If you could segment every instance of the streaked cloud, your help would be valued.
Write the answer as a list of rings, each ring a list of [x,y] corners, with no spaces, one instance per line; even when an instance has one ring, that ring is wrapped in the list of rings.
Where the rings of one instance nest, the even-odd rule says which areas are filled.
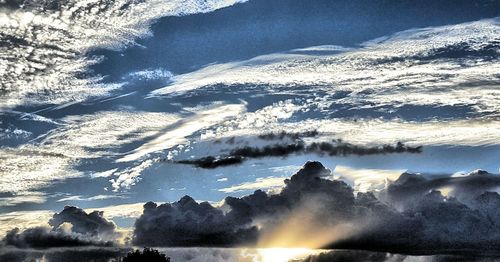
[[[354,50],[346,50],[342,53],[330,55],[302,55],[282,53],[261,56],[245,61],[211,65],[197,71],[173,77],[174,84],[154,91],[151,95],[160,95],[186,92],[215,85],[235,86],[267,86],[268,92],[288,91],[310,85],[316,92],[323,91],[330,94],[338,91],[351,92],[344,98],[333,99],[326,95],[326,105],[345,103],[361,106],[407,105],[430,106],[470,106],[477,114],[496,115],[500,108],[497,98],[500,94],[497,88],[500,84],[498,52],[490,59],[482,59],[494,48],[498,48],[497,37],[500,33],[497,18],[462,24],[404,31],[395,35],[367,42],[362,48]],[[456,60],[447,53],[462,49],[473,54]]]
[[[153,135],[170,124],[177,121],[178,117],[172,114],[162,113],[115,111],[109,111],[92,115],[74,116],[66,117],[61,121],[59,127],[29,143],[16,148],[4,147],[0,149],[0,186],[3,190],[15,192],[20,195],[26,192],[50,185],[55,180],[65,179],[85,176],[84,172],[78,171],[74,168],[83,159],[91,159],[105,156],[112,157],[118,154],[116,150],[124,145],[141,140]],[[130,174],[137,170],[130,168],[119,172]],[[108,170],[104,175],[110,175]]]
[[[90,197],[85,197],[80,195],[76,195],[74,196],[70,196],[59,199],[57,202],[61,202],[80,201],[89,201],[102,200],[120,198],[126,198],[126,197],[118,195],[98,195]]]
[[[471,146],[498,145],[500,140],[500,135],[497,131],[500,127],[500,122],[492,119],[437,120],[422,122],[407,121],[400,119],[387,120],[381,119],[340,119],[322,120],[308,119],[303,121],[291,122],[284,122],[277,124],[269,124],[267,127],[272,130],[294,130],[298,131],[314,129],[323,134],[322,139],[340,139],[350,143],[362,145],[371,145],[392,144],[398,142],[402,142],[407,145],[426,145],[430,146],[445,145],[460,145]],[[247,128],[237,129],[233,124],[220,128],[221,132],[214,135],[216,137],[228,137],[248,135],[252,134],[256,135],[264,133],[261,129],[253,128]]]
[[[182,144],[186,143],[186,138],[199,131],[212,126],[230,118],[233,118],[245,111],[245,106],[242,104],[230,104],[228,105],[215,105],[215,106],[196,111],[194,116],[185,118],[175,123],[161,132],[162,133],[152,140],[140,146],[117,160],[117,162],[127,162],[137,160],[150,153],[163,150]]]
[[[234,185],[230,187],[219,189],[219,191],[226,193],[231,193],[241,191],[248,191],[260,189],[269,189],[281,187],[284,185],[284,179],[287,177],[275,177],[272,176],[263,178],[258,178],[253,182],[249,182],[243,183],[236,185]]]

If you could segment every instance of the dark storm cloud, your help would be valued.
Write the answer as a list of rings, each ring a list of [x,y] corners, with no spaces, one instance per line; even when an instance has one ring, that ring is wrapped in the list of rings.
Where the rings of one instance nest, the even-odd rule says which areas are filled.
[[[115,231],[115,224],[103,218],[103,212],[99,211],[94,211],[88,214],[83,210],[79,208],[70,206],[66,206],[62,212],[54,214],[52,218],[48,222],[52,228],[42,226],[29,228],[23,231],[17,228],[8,232],[3,240],[3,244],[7,246],[13,246],[19,248],[39,248],[62,247],[91,246],[111,246],[114,244],[113,239],[119,235]]]
[[[256,242],[258,230],[252,223],[261,218],[272,224],[278,223],[280,218],[292,211],[296,203],[316,196],[317,205],[330,210],[330,220],[348,217],[355,200],[352,189],[342,181],[333,181],[321,178],[331,173],[318,162],[308,162],[300,171],[289,179],[285,179],[285,187],[279,194],[271,195],[259,190],[250,195],[241,198],[229,197],[225,199],[225,204],[229,211],[225,213],[205,202],[198,205],[192,198],[186,196],[179,201],[172,204],[165,204],[158,206],[150,201],[144,207],[144,214],[136,221],[133,242],[137,245],[150,245],[171,246],[194,245],[232,245],[244,243],[250,244]]]
[[[20,248],[40,248],[63,247],[92,246],[111,246],[113,242],[103,242],[87,237],[58,230],[54,231],[47,227],[35,227],[33,228],[29,228],[23,231],[17,228],[14,229],[8,232],[4,239],[5,245]]]
[[[333,142],[314,142],[308,145],[302,141],[290,144],[274,144],[265,146],[261,148],[248,146],[239,148],[232,150],[229,154],[221,156],[210,156],[192,160],[181,160],[175,161],[176,163],[193,165],[202,168],[210,169],[225,166],[239,164],[243,163],[247,159],[269,157],[285,157],[291,154],[308,153],[313,153],[322,155],[326,154],[330,156],[365,155],[381,154],[400,153],[422,153],[422,146],[415,147],[407,146],[400,142],[395,145],[388,145],[369,147],[359,146],[337,140]],[[295,135],[290,133],[285,133],[284,137],[295,137]],[[266,139],[273,137],[276,135],[266,135]],[[281,134],[275,137],[280,138]]]
[[[190,197],[186,196],[178,201],[171,204],[166,203],[159,206],[153,202],[149,202],[144,205],[144,211],[142,216],[136,220],[133,243],[136,245],[159,246],[221,246],[241,244],[243,242],[255,239],[257,231],[255,227],[240,227],[240,224],[235,223],[225,216],[222,211],[205,202],[199,204]]]
[[[318,162],[307,162],[299,172],[285,181],[285,186],[279,194],[271,194],[258,190],[250,195],[239,198],[227,197],[222,208],[216,208],[206,202],[199,204],[187,196],[172,204],[157,205],[151,202],[146,204],[142,216],[137,220],[134,235],[134,244],[141,245],[177,246],[189,245],[230,246],[255,243],[266,233],[271,232],[288,218],[298,213],[303,221],[302,227],[315,227],[317,232],[327,232],[330,228],[347,223],[353,224],[352,233],[326,244],[321,247],[380,250],[391,252],[425,253],[473,251],[483,250],[493,252],[500,247],[500,211],[496,210],[500,203],[500,194],[493,192],[463,191],[463,194],[470,194],[468,203],[464,204],[455,198],[443,196],[440,192],[433,190],[427,191],[415,200],[412,193],[400,194],[398,201],[392,202],[392,197],[383,202],[372,192],[354,194],[353,189],[342,181],[325,179],[332,173]],[[409,205],[403,210],[396,208],[401,199],[411,199],[416,201],[413,205]],[[411,177],[420,180],[419,175],[403,174],[400,181],[394,182],[392,186],[397,186]],[[484,185],[494,182],[494,180],[481,180]],[[460,183],[475,181],[473,177]],[[447,179],[456,183],[455,178]],[[484,186],[485,191],[491,187]],[[290,226],[289,231],[295,230]]]

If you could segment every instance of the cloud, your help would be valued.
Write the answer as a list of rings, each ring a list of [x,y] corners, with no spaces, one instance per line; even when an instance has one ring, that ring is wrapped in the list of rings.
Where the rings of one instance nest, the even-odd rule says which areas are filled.
[[[8,232],[3,241],[4,241],[5,245],[21,248],[48,248],[55,247],[88,246],[111,246],[112,242],[104,242],[96,241],[91,238],[86,237],[61,231],[54,231],[46,227],[36,227],[32,228],[29,228],[21,232],[18,228],[14,229]]]
[[[154,112],[134,112],[129,110],[115,111],[103,111],[95,114],[75,115],[67,116],[61,119],[58,126],[50,132],[39,137],[31,143],[15,148],[5,147],[0,149],[0,188],[16,193],[23,198],[17,196],[13,199],[0,199],[0,205],[12,205],[21,201],[26,202],[30,199],[37,203],[44,202],[42,196],[34,199],[32,191],[45,187],[50,186],[52,181],[85,176],[83,172],[75,169],[82,159],[110,158],[118,162],[138,160],[146,155],[174,147],[188,142],[188,137],[193,134],[243,112],[246,107],[242,104],[235,104],[223,105],[217,104],[210,107],[202,107],[192,110],[193,116],[181,119],[180,115]],[[140,180],[141,173],[155,162],[150,159],[127,165],[113,164],[121,167],[93,173],[92,178],[108,177],[114,190],[128,189]],[[142,144],[129,152],[121,153],[119,149],[135,143]]]
[[[90,159],[102,157],[116,156],[120,148],[125,145],[145,140],[180,119],[173,114],[163,113],[135,112],[126,111],[104,111],[92,115],[88,114],[78,116],[72,115],[59,120],[58,126],[50,132],[39,137],[31,143],[25,144],[16,148],[4,147],[0,149],[0,188],[16,193],[16,199],[23,201],[28,200],[28,195],[33,196],[33,191],[50,186],[54,180],[61,180],[84,176],[84,172],[76,170],[75,166],[79,164],[81,159]],[[131,167],[121,170],[113,169],[116,177],[124,173],[129,177],[143,170],[136,170],[144,167],[145,164],[135,168]],[[112,176],[111,171],[98,174],[96,176]]]
[[[286,138],[290,139],[295,140],[302,138],[317,137],[320,133],[316,130],[311,130],[313,131],[295,132],[288,132],[284,131],[276,133],[272,132],[258,135],[259,140],[260,139],[269,140],[282,140]]]
[[[103,217],[103,211],[95,211],[88,213],[79,208],[71,206],[66,206],[63,211],[54,214],[48,222],[49,226],[40,226],[30,227],[23,230],[16,228],[8,231],[2,242],[7,246],[13,246],[19,248],[40,248],[63,247],[88,246],[110,246],[115,245],[119,234],[115,231],[116,227],[114,223],[109,221]]]
[[[240,86],[263,86],[271,93],[278,93],[283,90],[289,91],[291,87],[303,87],[314,88],[315,92],[324,92],[326,100],[310,101],[319,107],[325,101],[327,107],[340,103],[344,105],[351,105],[353,109],[372,108],[390,106],[396,110],[400,107],[392,105],[409,105],[435,107],[464,105],[471,108],[474,114],[496,116],[500,105],[496,99],[499,80],[497,73],[499,65],[496,37],[499,33],[498,18],[460,24],[409,30],[364,43],[359,49],[324,55],[298,55],[291,53],[272,54],[260,56],[244,61],[210,65],[197,71],[175,76],[173,84],[152,92],[152,95],[169,95],[177,93],[192,92],[217,85],[233,87],[237,91]],[[338,99],[333,98],[340,92],[347,92],[348,96]]]
[[[111,206],[99,207],[98,209],[103,212],[106,219],[121,218],[136,218],[140,216],[142,212],[143,207],[143,203],[134,203],[132,204],[113,205]],[[87,209],[86,208],[86,212],[91,212],[91,209]]]
[[[492,174],[482,170],[476,170],[466,175],[460,176],[441,176],[433,178],[427,178],[422,175],[406,173],[404,173],[396,180],[388,186],[386,190],[382,192],[382,196],[395,205],[402,208],[410,208],[413,206],[411,202],[417,200],[430,192],[434,190],[439,191],[445,191],[447,196],[454,197],[465,203],[469,204],[478,196],[485,192],[495,192],[500,190],[500,176]]]
[[[76,195],[74,196],[70,196],[62,198],[56,201],[57,202],[77,201],[88,201],[103,200],[108,199],[125,198],[124,196],[114,195],[98,195],[90,197],[85,197],[80,195]]]
[[[259,178],[254,182],[249,182],[236,185],[226,188],[219,189],[219,191],[227,193],[250,190],[265,189],[280,187],[284,185],[284,178],[282,177],[267,177],[265,178]],[[228,179],[224,180],[225,181]]]
[[[129,78],[140,80],[149,80],[162,79],[167,82],[169,78],[173,77],[173,73],[164,69],[159,68],[157,69],[150,69],[132,72],[127,75],[128,79]]]
[[[269,195],[259,189],[249,196],[241,198],[227,197],[223,203],[229,211],[225,213],[205,202],[198,204],[191,198],[187,196],[172,204],[163,204],[159,206],[151,202],[145,205],[143,214],[136,222],[134,234],[134,245],[144,245],[177,246],[198,244],[214,246],[218,245],[257,244],[257,232],[269,231],[273,229],[265,224],[275,224],[291,213],[294,206],[315,196],[317,201],[315,207],[307,210],[319,210],[327,207],[333,214],[335,210],[341,211],[338,217],[343,217],[346,211],[344,209],[354,202],[354,196],[351,189],[344,182],[321,179],[330,175],[330,171],[326,169],[318,162],[308,162],[297,174],[284,181],[285,185],[284,189],[277,195]],[[336,194],[336,201],[331,201],[328,197]],[[328,220],[334,224],[335,217]],[[258,220],[267,222],[257,224]]]
[[[144,212],[137,220],[135,224],[133,243],[136,245],[159,246],[223,246],[241,244],[255,238],[257,229],[254,227],[240,228],[238,224],[232,222],[224,215],[222,211],[212,206],[207,202],[198,203],[187,195],[178,201],[171,204],[167,204],[158,205],[150,201],[144,205]]]
[[[140,176],[144,170],[148,168],[154,164],[154,160],[148,159],[138,165],[131,167],[124,169],[126,170],[115,172],[114,175],[115,178],[110,179],[109,182],[111,182],[114,192],[118,192],[121,189],[130,189],[134,185],[141,180]]]
[[[267,145],[261,148],[248,146],[234,149],[227,155],[217,157],[211,156],[193,160],[178,160],[173,162],[177,163],[193,165],[197,167],[211,169],[231,165],[240,164],[247,159],[269,157],[285,157],[291,154],[307,153],[326,154],[332,156],[361,155],[383,154],[396,153],[419,153],[423,150],[421,146],[414,147],[406,146],[399,141],[395,146],[388,145],[369,147],[359,146],[347,143],[338,140],[331,143],[327,142],[314,142],[307,145],[302,141],[290,144],[275,144]]]
[[[354,188],[355,192],[364,192],[381,190],[386,189],[389,184],[394,181],[398,179],[406,170],[391,170],[369,169],[356,169],[345,166],[337,165],[334,170],[334,175],[339,175],[341,180],[348,182]]]
[[[231,246],[244,244],[261,247],[339,248],[381,250],[392,252],[437,253],[447,250],[470,252],[481,250],[495,250],[500,243],[500,232],[498,224],[500,214],[496,207],[500,202],[500,194],[488,191],[497,186],[496,175],[475,172],[466,177],[456,177],[425,179],[418,175],[405,173],[383,190],[354,193],[354,189],[341,180],[331,180],[333,173],[318,162],[308,162],[295,175],[284,181],[285,185],[279,193],[268,194],[260,190],[241,198],[227,197],[221,207],[217,208],[207,203],[198,203],[188,196],[175,203],[158,205],[151,202],[145,205],[143,213],[136,223],[134,234],[134,243],[140,245],[179,246],[191,245],[216,246]],[[454,191],[467,196],[468,202],[463,202],[452,196],[445,196],[432,188],[444,185],[454,186]],[[401,202],[412,203],[404,206],[404,210],[399,208]],[[478,184],[483,185],[476,190],[467,190]]]
[[[54,214],[51,220],[49,220],[49,225],[55,230],[60,227],[63,223],[70,223],[72,226],[72,231],[76,233],[85,234],[89,234],[92,236],[103,235],[113,233],[116,228],[113,222],[109,221],[103,217],[103,211],[94,211],[90,213],[85,212],[84,210],[73,206],[65,206],[63,210],[59,213]]]
[[[196,132],[209,127],[236,116],[245,111],[245,105],[241,104],[231,104],[227,105],[215,105],[195,112],[194,116],[188,117],[177,122],[161,131],[161,135],[159,135],[150,141],[133,150],[121,158],[117,159],[117,162],[127,162],[137,160],[150,153],[167,149],[186,142],[186,138]]]
[[[390,119],[381,119],[367,118],[349,119],[344,117],[340,119],[307,119],[294,122],[266,123],[266,130],[296,130],[297,132],[306,131],[311,129],[316,130],[322,134],[321,139],[341,139],[346,142],[366,146],[393,144],[400,141],[407,145],[440,146],[486,146],[497,145],[500,140],[500,134],[495,130],[500,129],[500,121],[486,118],[466,119],[435,119],[421,122],[409,121],[400,118]],[[229,137],[255,135],[266,133],[261,127],[240,126],[238,119],[233,122],[226,123],[218,128],[219,132],[214,133],[212,137],[218,139]],[[263,112],[261,116],[265,118],[265,113]]]
[[[156,19],[166,16],[178,16],[209,12],[244,1],[234,0],[212,0],[203,2],[174,0],[167,3],[161,1],[149,0],[139,2],[129,1],[110,2],[106,1],[97,1],[85,2],[71,0],[62,2],[40,1],[24,1],[14,4],[8,0],[9,9],[0,8],[0,41],[9,44],[9,48],[0,49],[1,78],[0,89],[5,91],[0,107],[11,107],[33,103],[42,104],[58,104],[84,100],[88,98],[107,94],[112,90],[121,86],[99,84],[101,77],[85,78],[77,77],[77,75],[86,71],[87,67],[100,61],[94,57],[85,57],[87,51],[97,48],[104,48],[117,50],[135,44],[135,39],[150,34],[149,27]]]
[[[193,160],[181,160],[175,161],[176,163],[183,164],[193,165],[201,168],[212,169],[220,167],[234,165],[243,163],[244,159],[242,157],[238,156],[226,156],[219,158],[211,156],[207,156],[209,157],[204,157],[199,159]]]

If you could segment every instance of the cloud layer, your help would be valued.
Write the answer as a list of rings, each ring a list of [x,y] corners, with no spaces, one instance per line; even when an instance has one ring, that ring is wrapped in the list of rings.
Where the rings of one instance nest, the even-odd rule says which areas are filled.
[[[57,2],[29,0],[30,1],[16,1],[0,2],[0,41],[7,44],[0,49],[0,70],[2,97],[2,108],[23,104],[32,104],[61,103],[84,100],[89,97],[103,95],[121,85],[99,85],[100,77],[84,78],[78,76],[86,73],[86,67],[99,61],[98,57],[85,57],[87,51],[98,48],[118,49],[135,44],[135,38],[147,36],[150,32],[149,27],[156,19],[166,16],[177,16],[208,12],[243,1],[220,0],[200,1],[168,1],[148,0],[139,2],[127,0],[113,1],[67,1]]]

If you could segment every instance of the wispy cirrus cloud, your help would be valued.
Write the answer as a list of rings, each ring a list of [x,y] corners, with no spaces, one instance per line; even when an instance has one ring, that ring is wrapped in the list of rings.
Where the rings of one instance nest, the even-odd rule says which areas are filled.
[[[351,92],[346,98],[330,100],[329,103],[348,103],[362,107],[366,105],[371,107],[400,104],[425,106],[450,106],[459,105],[470,106],[477,114],[496,115],[500,106],[496,100],[500,79],[497,73],[500,67],[497,41],[500,30],[497,18],[476,22],[406,31],[388,37],[366,42],[362,48],[331,55],[302,55],[282,53],[260,56],[246,61],[212,65],[194,72],[174,77],[174,83],[164,88],[153,91],[151,95],[157,95],[187,92],[214,85],[233,86],[268,86],[269,92],[278,92],[306,86],[313,88],[316,92],[323,91],[330,93],[337,91]],[[465,54],[456,60],[456,53]]]

